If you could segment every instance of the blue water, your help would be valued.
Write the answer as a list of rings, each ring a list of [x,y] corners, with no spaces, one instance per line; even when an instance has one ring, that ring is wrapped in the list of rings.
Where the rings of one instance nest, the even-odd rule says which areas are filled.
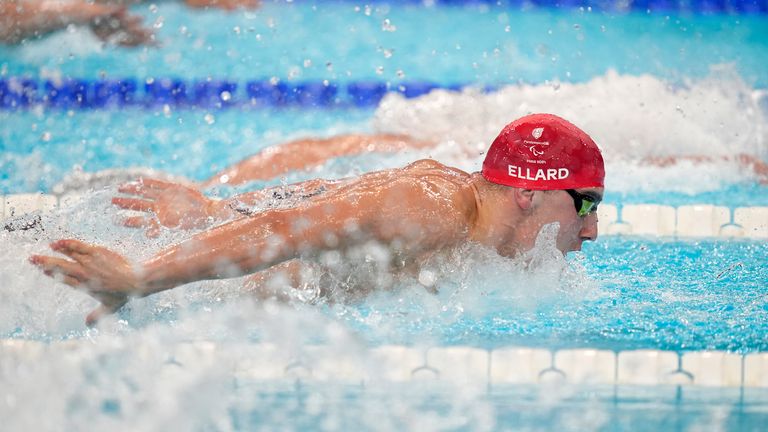
[[[612,350],[657,349],[679,351],[720,350],[744,354],[768,350],[768,298],[766,294],[768,243],[757,241],[663,241],[639,238],[606,237],[593,244],[585,244],[584,253],[570,258],[584,268],[573,274],[574,281],[530,279],[504,267],[503,261],[488,263],[481,259],[449,263],[452,269],[439,278],[437,296],[428,293],[419,285],[403,284],[397,291],[374,296],[359,303],[304,307],[342,323],[368,346],[399,344],[419,346],[425,344],[472,346],[487,349],[516,345],[553,349],[588,348]],[[189,299],[183,306],[169,307],[167,297],[134,300],[119,316],[136,331],[159,324],[164,326],[182,319],[205,320],[211,309],[221,309],[221,299],[195,295],[196,289],[183,289]],[[4,337],[53,341],[70,338],[85,330],[79,324],[85,310],[71,305],[62,317],[67,324],[60,329],[48,328],[41,332],[20,316],[0,333]],[[274,329],[264,332],[258,320],[238,328],[253,343],[269,339]],[[304,329],[299,339],[316,343],[327,342],[324,326],[313,330]],[[201,329],[199,335],[219,339],[221,334]],[[237,291],[240,283],[232,281]],[[508,276],[493,276],[494,272]]]
[[[768,255],[768,243],[753,241],[662,241],[645,239],[608,237],[586,246],[580,262],[596,286],[581,295],[568,290],[542,295],[540,287],[524,287],[525,281],[511,277],[500,286],[491,286],[491,282],[475,275],[467,285],[456,289],[447,281],[438,297],[444,308],[437,315],[418,300],[408,300],[409,292],[401,293],[394,309],[391,304],[362,305],[355,313],[328,311],[342,315],[354,327],[361,326],[362,334],[381,344],[417,344],[426,340],[435,340],[441,344],[474,346],[489,349],[512,345],[531,346],[555,349],[588,347],[611,350],[658,349],[679,351],[720,350],[744,353],[768,350],[768,299],[765,295],[768,267],[763,258]],[[385,314],[388,318],[385,332],[368,324],[371,314]],[[478,273],[494,270],[481,265]]]
[[[768,74],[763,66],[768,55],[768,17],[761,15],[732,15],[652,14],[535,8],[523,11],[513,7],[478,6],[452,7],[390,6],[382,3],[369,6],[352,2],[307,2],[267,4],[260,10],[247,12],[191,11],[175,4],[133,6],[132,10],[144,16],[146,24],[153,26],[162,45],[158,48],[126,50],[104,49],[84,35],[59,35],[18,48],[0,48],[3,74],[37,76],[42,73],[84,78],[176,76],[183,78],[219,77],[239,80],[276,77],[282,80],[354,80],[371,79],[397,82],[405,79],[454,83],[474,83],[501,84],[550,80],[583,81],[612,69],[620,73],[636,74],[647,73],[674,80],[707,75],[710,65],[732,63],[750,85],[768,87]],[[67,46],[78,41],[79,47]]]
[[[109,193],[102,190],[87,206],[63,209],[44,230],[2,235],[9,242],[0,271],[0,337],[51,342],[73,339],[80,343],[65,360],[43,356],[16,362],[10,355],[0,361],[0,413],[21,429],[87,429],[148,430],[164,423],[191,430],[313,429],[446,430],[761,430],[768,421],[766,389],[636,388],[622,387],[561,389],[495,386],[478,393],[419,382],[375,388],[339,384],[265,383],[233,378],[228,365],[180,364],[169,373],[164,353],[192,340],[212,341],[245,357],[253,344],[273,340],[284,345],[332,342],[341,327],[354,346],[405,345],[466,345],[490,349],[511,345],[550,348],[721,350],[745,354],[768,351],[767,243],[763,241],[684,240],[603,237],[572,258],[571,284],[534,274],[533,279],[517,278],[498,256],[450,263],[435,296],[412,284],[352,305],[319,305],[259,312],[240,294],[227,298],[227,290],[239,292],[240,281],[195,284],[153,297],[133,300],[113,321],[96,330],[86,330],[81,322],[92,302],[36,274],[19,256],[44,250],[49,239],[72,232],[89,241],[114,243],[138,251],[151,246],[115,226],[115,209],[106,209]],[[257,12],[190,11],[171,3],[131,7],[157,29],[160,48],[105,49],[85,32],[57,35],[16,48],[0,47],[0,77],[71,78],[175,77],[194,80],[210,77],[241,82],[252,79],[359,81],[427,80],[442,84],[539,85],[527,103],[548,95],[540,89],[563,83],[584,83],[613,71],[622,76],[651,75],[670,89],[646,95],[649,102],[711,76],[710,69],[733,71],[753,93],[734,95],[745,100],[768,86],[768,19],[764,16],[623,13],[583,10],[519,9],[490,6],[424,8],[328,2],[269,3]],[[208,110],[134,106],[123,109],[68,111],[41,107],[0,113],[0,194],[49,191],[76,168],[86,172],[142,165],[199,180],[266,146],[301,136],[376,131],[373,109],[250,109]],[[768,193],[753,178],[724,181],[719,187],[699,188],[695,169],[685,178],[690,190],[607,188],[606,202],[680,205],[703,202],[729,206],[768,205]],[[364,155],[330,162],[318,174],[334,178],[405,163],[402,155]],[[619,141],[639,107],[613,108],[616,126],[606,138]],[[483,111],[471,110],[451,118],[455,125],[483,116]],[[621,88],[591,83],[588,89],[600,98]],[[705,111],[718,105],[707,92],[695,102]],[[287,174],[286,181],[303,180],[318,172]],[[743,113],[737,109],[721,120],[725,127]],[[634,125],[637,136],[656,124]],[[284,178],[249,185],[259,187],[284,182]]]
[[[754,90],[768,85],[765,63],[768,59],[768,17],[761,15],[699,15],[533,8],[524,10],[494,6],[438,7],[373,5],[369,7],[346,2],[267,3],[261,10],[233,12],[189,10],[171,3],[132,6],[157,31],[160,47],[128,49],[103,47],[85,32],[61,33],[17,47],[0,47],[0,76],[28,76],[38,78],[128,78],[175,77],[192,80],[213,78],[233,80],[241,86],[250,79],[274,79],[290,83],[326,80],[342,83],[365,80],[389,83],[424,80],[445,85],[459,84],[518,85],[522,83],[583,82],[613,71],[621,75],[649,74],[673,88],[710,76],[711,69],[726,67]],[[200,180],[267,145],[295,137],[370,130],[371,109],[283,110],[235,108],[225,111],[138,106],[121,110],[65,111],[52,107],[0,112],[0,194],[48,191],[74,170],[94,171],[118,167],[145,166]],[[706,190],[662,193],[624,189],[614,194],[609,186],[606,198],[609,202],[679,204],[706,202],[732,206],[767,204],[768,194],[752,180]],[[346,172],[323,172],[328,177],[401,164],[400,158],[373,165],[364,159],[351,162]],[[592,84],[594,93],[611,92],[613,88]],[[632,116],[632,106],[616,116]],[[763,145],[757,156],[768,154]]]

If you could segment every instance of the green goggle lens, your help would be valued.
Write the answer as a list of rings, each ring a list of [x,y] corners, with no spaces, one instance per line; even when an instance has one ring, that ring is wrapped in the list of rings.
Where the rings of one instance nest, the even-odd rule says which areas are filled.
[[[569,190],[565,190],[573,199],[577,214],[580,217],[584,217],[591,213],[596,211],[600,200],[597,200],[593,197],[588,195],[582,194],[572,189],[567,189]]]

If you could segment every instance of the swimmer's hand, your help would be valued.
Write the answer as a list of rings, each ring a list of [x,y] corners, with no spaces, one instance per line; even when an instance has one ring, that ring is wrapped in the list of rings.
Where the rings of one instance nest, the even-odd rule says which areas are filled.
[[[103,316],[115,312],[127,302],[130,296],[143,296],[148,294],[144,292],[139,270],[132,263],[122,256],[106,248],[92,245],[76,240],[58,240],[50,245],[53,251],[66,255],[69,259],[40,255],[30,256],[30,262],[38,267],[48,276],[61,281],[74,288],[82,290],[100,302],[100,306],[89,314],[86,319],[86,324],[90,326]]]
[[[149,29],[143,26],[143,19],[141,16],[129,14],[124,6],[115,7],[113,6],[103,6],[110,9],[94,14],[89,23],[92,32],[103,41],[117,44],[123,46],[156,45],[153,32]]]
[[[121,185],[117,191],[131,195],[135,197],[116,197],[111,200],[113,204],[123,209],[146,212],[148,216],[136,216],[127,218],[122,222],[125,226],[137,228],[146,228],[147,237],[155,237],[159,235],[161,226],[174,229],[190,229],[206,227],[219,213],[217,206],[217,201],[205,197],[200,191],[184,185],[148,178],[142,178],[137,181]]]

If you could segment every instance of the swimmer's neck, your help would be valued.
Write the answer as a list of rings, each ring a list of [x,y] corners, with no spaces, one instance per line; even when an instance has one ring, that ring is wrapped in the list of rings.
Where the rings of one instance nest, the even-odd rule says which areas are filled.
[[[474,205],[469,222],[468,241],[479,243],[492,248],[504,256],[518,256],[521,252],[516,238],[517,228],[523,217],[521,210],[514,201],[513,193],[514,189],[489,182],[478,171],[470,175],[469,185],[474,195]]]

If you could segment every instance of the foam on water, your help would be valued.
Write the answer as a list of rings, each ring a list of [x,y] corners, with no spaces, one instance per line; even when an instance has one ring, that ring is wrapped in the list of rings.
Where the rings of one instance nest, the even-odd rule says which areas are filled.
[[[606,163],[607,183],[610,189],[618,192],[638,189],[678,191],[692,193],[716,189],[728,184],[762,179],[732,160],[724,161],[719,158],[747,154],[765,160],[768,156],[768,113],[764,108],[763,95],[749,87],[726,67],[720,67],[705,79],[673,84],[649,75],[633,76],[610,73],[583,83],[559,83],[508,86],[491,93],[469,90],[459,93],[439,91],[411,100],[392,94],[386,97],[377,111],[373,123],[377,130],[414,134],[423,139],[437,139],[444,144],[436,151],[426,152],[469,171],[477,170],[487,147],[504,125],[513,119],[533,112],[551,112],[568,119],[589,133],[602,149]],[[712,162],[696,163],[684,160],[670,168],[651,165],[646,159],[699,156],[714,158]]]

